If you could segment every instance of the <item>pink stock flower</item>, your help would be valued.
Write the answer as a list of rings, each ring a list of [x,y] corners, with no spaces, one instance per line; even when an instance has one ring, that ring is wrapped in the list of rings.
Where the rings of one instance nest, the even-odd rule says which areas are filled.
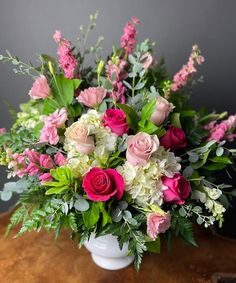
[[[168,102],[166,99],[160,96],[157,97],[156,107],[154,111],[151,116],[150,121],[159,126],[160,125],[165,121],[169,114],[174,108],[173,104]]]
[[[126,89],[125,88],[122,82],[117,82],[117,83],[113,85],[113,91],[110,93],[108,93],[108,97],[113,99],[117,102],[124,104],[125,104],[126,100],[125,96],[124,94]]]
[[[192,51],[191,53],[188,61],[187,64],[182,67],[179,72],[174,75],[173,81],[171,86],[171,90],[175,92],[176,91],[178,91],[181,87],[185,86],[190,78],[197,72],[196,67],[197,65],[201,65],[204,61],[204,57],[200,55],[202,54],[201,53],[197,45],[195,45],[192,47]]]
[[[56,145],[59,141],[59,135],[58,135],[56,127],[52,126],[52,127],[45,126],[41,131],[40,140],[40,142],[46,142],[52,145]]]
[[[125,69],[127,65],[127,61],[124,60],[119,58],[120,57],[116,57],[115,61],[117,62],[115,64],[113,61],[109,60],[106,66],[106,75],[109,80],[114,83],[116,83],[119,81],[126,79],[128,75]],[[113,78],[115,75],[115,81]]]
[[[106,90],[102,87],[88,87],[90,88],[83,90],[85,91],[80,92],[79,96],[77,98],[78,101],[87,107],[96,108],[101,104],[106,95]]]
[[[54,163],[51,157],[45,154],[41,154],[39,159],[40,165],[41,167],[46,169],[50,169],[54,168]]]
[[[54,158],[54,162],[55,160],[56,165],[61,166],[62,166],[66,165],[67,161],[63,154],[62,153],[58,151],[55,155]]]
[[[158,150],[159,145],[159,141],[156,135],[151,136],[147,133],[139,132],[139,133],[133,136],[128,136],[127,143],[126,159],[130,164],[135,166],[138,165],[145,165],[146,163],[150,158],[152,154],[153,153]]]
[[[26,149],[25,149],[24,153],[28,158],[30,162],[35,163],[39,163],[40,153],[34,150]]]
[[[35,80],[31,89],[29,92],[29,96],[34,99],[44,99],[50,96],[51,94],[51,90],[47,82],[47,80],[45,76],[41,75]]]
[[[131,21],[130,21],[126,24],[124,28],[124,32],[121,38],[121,45],[125,50],[128,54],[132,53],[137,42],[136,39],[137,32],[135,28],[135,25],[139,24],[140,22],[138,18],[134,17],[132,17]]]
[[[13,159],[9,162],[8,167],[10,170],[12,167],[13,171],[13,178],[14,176],[23,177],[26,173],[27,175],[27,165],[25,159],[25,155],[22,153],[15,153],[11,156],[12,158]]]
[[[61,128],[65,123],[68,118],[67,113],[67,112],[66,108],[60,108],[62,109],[58,109],[52,114],[43,118],[45,125],[50,127]]]
[[[165,176],[162,177],[162,182],[163,184],[167,189],[163,191],[164,198],[164,202],[171,202],[176,204],[183,205],[190,194],[190,186],[189,182],[181,175],[182,174],[176,173],[173,178],[169,178]]]
[[[70,41],[66,40],[67,39],[62,38],[61,33],[60,31],[56,31],[53,37],[55,41],[55,42],[59,44],[57,52],[58,55],[58,59],[60,67],[63,71],[66,78],[71,79],[75,78],[74,77],[74,72],[76,68],[78,65],[78,63],[76,59],[72,53],[72,49]]]
[[[33,176],[40,173],[40,170],[36,164],[31,162],[27,167],[27,173],[30,175],[28,176]]]
[[[168,212],[164,215],[162,215],[158,213],[151,213],[147,215],[147,235],[154,240],[156,240],[157,236],[161,233],[165,233],[170,227],[171,223],[171,217],[170,212]]]
[[[143,54],[140,59],[140,63],[141,63],[144,69],[149,69],[154,63],[154,59],[151,54],[150,52],[147,52]]]
[[[126,117],[125,113],[121,110],[117,109],[107,109],[104,116],[103,115],[104,125],[105,127],[109,127],[113,133],[117,134],[118,136],[122,136],[123,134],[128,132],[128,128],[129,129],[126,121]]]
[[[49,182],[53,180],[51,174],[49,173],[43,173],[39,175],[39,180],[41,181],[41,185],[42,184],[46,182]]]
[[[82,183],[82,187],[83,187],[89,199],[93,201],[105,201],[109,200],[109,199],[114,196],[118,201],[122,198],[124,191],[124,181],[122,176],[114,169],[106,169],[104,170],[100,168],[94,167],[85,175]]]
[[[6,128],[0,128],[0,135],[6,133],[6,131],[7,133]]]

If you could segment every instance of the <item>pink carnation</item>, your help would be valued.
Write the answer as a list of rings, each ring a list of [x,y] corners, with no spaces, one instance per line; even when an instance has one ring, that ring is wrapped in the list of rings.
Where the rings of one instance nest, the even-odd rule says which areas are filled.
[[[75,78],[74,77],[74,72],[76,68],[78,65],[78,63],[76,59],[72,53],[72,49],[70,41],[66,40],[67,39],[62,38],[61,33],[60,31],[56,31],[53,37],[55,41],[55,42],[59,44],[57,52],[58,55],[58,59],[60,67],[63,71],[66,78],[71,79]]]
[[[126,24],[124,28],[124,32],[121,38],[121,45],[125,50],[128,54],[132,53],[137,42],[136,39],[137,32],[135,28],[135,25],[139,24],[140,22],[138,18],[134,17],[132,17],[131,21],[130,21]]]
[[[59,142],[59,135],[58,135],[56,127],[53,126],[51,127],[46,126],[42,129],[40,137],[40,142],[46,142],[50,144],[55,145]]]
[[[66,108],[60,108],[62,109],[57,109],[54,113],[48,116],[44,117],[44,119],[43,119],[46,126],[58,128],[61,128],[65,123],[68,118],[67,113],[67,112]]]

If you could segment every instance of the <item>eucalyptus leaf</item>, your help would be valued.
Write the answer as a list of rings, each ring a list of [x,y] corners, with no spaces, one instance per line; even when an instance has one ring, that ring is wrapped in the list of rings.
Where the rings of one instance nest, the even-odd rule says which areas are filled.
[[[89,205],[88,201],[84,200],[86,199],[81,198],[81,199],[75,201],[74,206],[76,210],[83,212],[88,210],[89,209]]]

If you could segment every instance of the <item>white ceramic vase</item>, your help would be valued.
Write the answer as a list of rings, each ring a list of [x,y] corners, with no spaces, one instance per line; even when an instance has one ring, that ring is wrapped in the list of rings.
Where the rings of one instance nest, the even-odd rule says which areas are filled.
[[[84,245],[91,253],[92,258],[95,263],[100,267],[104,269],[111,270],[118,270],[126,267],[132,263],[134,259],[134,257],[132,256],[128,256],[128,245],[126,242],[123,246],[122,251],[120,248],[118,242],[117,237],[110,235],[106,235],[104,236],[98,237],[96,238],[93,236],[90,237],[89,241],[86,241]]]

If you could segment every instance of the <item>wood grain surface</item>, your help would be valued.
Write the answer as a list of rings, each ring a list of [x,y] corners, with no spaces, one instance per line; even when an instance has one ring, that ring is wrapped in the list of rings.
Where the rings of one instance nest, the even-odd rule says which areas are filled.
[[[236,273],[236,240],[225,239],[215,236],[208,232],[197,231],[197,238],[200,248],[196,248],[188,246],[178,239],[174,240],[172,251],[168,252],[164,244],[161,255],[151,254],[145,254],[142,266],[138,274],[132,266],[120,271],[109,271],[103,270],[96,266],[91,259],[88,251],[84,248],[78,250],[75,244],[69,237],[69,231],[63,231],[57,242],[53,238],[53,233],[48,233],[44,231],[37,233],[32,232],[16,239],[11,239],[15,231],[6,238],[2,237],[9,218],[9,213],[0,216],[0,282],[5,283],[118,283],[201,283],[212,282],[211,278],[216,272],[225,273]]]

